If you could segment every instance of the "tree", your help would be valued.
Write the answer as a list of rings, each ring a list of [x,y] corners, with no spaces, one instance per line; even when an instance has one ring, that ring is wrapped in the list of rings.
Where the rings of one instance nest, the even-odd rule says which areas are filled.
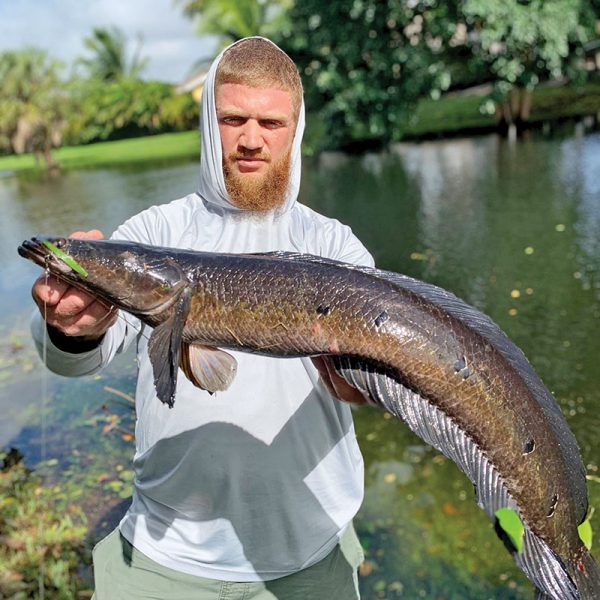
[[[493,98],[499,106],[500,117],[510,126],[527,121],[531,105],[531,91],[540,81],[557,80],[568,75],[572,77],[581,72],[581,59],[583,55],[583,45],[587,39],[591,7],[585,0],[502,0],[463,0],[461,7],[461,24],[464,30],[464,40],[470,51],[472,58],[481,60],[487,64],[495,84]]]
[[[141,57],[142,40],[138,37],[138,44],[130,61],[127,57],[127,43],[125,34],[117,27],[110,28],[94,28],[92,35],[84,39],[84,44],[93,54],[92,58],[82,58],[79,62],[87,69],[90,76],[105,82],[110,82],[125,78],[137,79],[149,60]]]
[[[271,37],[281,32],[288,24],[287,13],[293,4],[293,0],[175,0],[177,4],[182,5],[184,15],[193,19],[198,18],[199,32],[218,35],[225,45],[247,36],[260,35]]]
[[[197,126],[199,114],[198,105],[190,94],[175,95],[173,85],[161,82],[126,79],[106,83],[96,79],[81,81],[72,88],[73,102],[78,106],[70,121],[66,134],[70,143],[88,143],[96,141],[119,139],[172,131],[190,130]]]
[[[432,91],[447,89],[449,80],[436,36],[432,34],[431,1],[417,0],[409,3],[404,0],[360,0],[350,3],[346,0],[304,0],[296,3],[290,14],[292,28],[278,40],[299,67],[305,85],[307,110],[319,114],[318,122],[323,129],[321,147],[350,149],[385,143],[397,139],[417,100]]]
[[[573,78],[582,72],[583,44],[593,27],[597,0],[387,0],[305,0],[295,3],[289,14],[290,25],[277,39],[298,64],[305,84],[307,109],[319,115],[322,145],[329,148],[350,148],[398,140],[418,98],[429,95],[435,99],[452,87],[467,87],[481,83],[493,84],[493,92],[482,104],[482,109],[493,112],[514,130],[515,125],[528,119],[532,88],[540,82],[568,76]]]
[[[0,147],[16,153],[33,152],[38,160],[43,156],[49,168],[56,166],[51,149],[60,146],[69,108],[69,101],[64,89],[64,83],[59,76],[61,65],[56,61],[47,57],[43,51],[38,49],[29,49],[22,51],[8,51],[0,54],[0,119]]]

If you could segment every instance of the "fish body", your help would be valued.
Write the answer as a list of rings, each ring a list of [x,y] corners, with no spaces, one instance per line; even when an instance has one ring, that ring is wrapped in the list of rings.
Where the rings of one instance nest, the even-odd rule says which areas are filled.
[[[556,402],[523,354],[489,318],[442,289],[401,275],[305,255],[278,252],[258,255],[224,255],[153,247],[125,242],[53,239],[52,243],[70,256],[81,270],[61,259],[36,239],[22,243],[19,252],[66,280],[131,313],[154,328],[149,347],[158,398],[172,406],[178,367],[197,385],[213,391],[227,386],[236,371],[233,357],[221,349],[231,349],[277,357],[326,356],[341,375],[374,403],[406,422],[415,433],[456,462],[474,484],[478,503],[493,521],[499,508],[515,510],[524,526],[522,549],[503,536],[518,565],[544,594],[553,599],[589,600],[600,597],[600,567],[578,536],[578,526],[585,520],[588,506],[585,473],[576,442]]]

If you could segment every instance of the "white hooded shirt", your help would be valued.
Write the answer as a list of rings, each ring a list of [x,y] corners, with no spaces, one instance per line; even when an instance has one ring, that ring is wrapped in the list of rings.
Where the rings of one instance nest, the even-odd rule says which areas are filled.
[[[180,370],[174,407],[170,409],[156,398],[146,341],[152,330],[124,313],[96,349],[82,354],[68,354],[48,343],[47,367],[63,375],[76,376],[97,372],[131,343],[136,342],[139,368],[136,392],[136,450],[134,460],[135,477],[132,504],[120,524],[121,533],[139,550],[158,563],[184,573],[227,581],[258,581],[282,577],[312,565],[328,555],[360,507],[363,496],[363,462],[357,443],[349,406],[332,398],[321,384],[310,359],[278,359],[233,352],[238,362],[237,376],[229,389],[212,395],[193,386]],[[214,77],[221,54],[213,63],[205,85],[201,121],[202,150],[200,191],[164,205],[152,207],[128,220],[111,237],[164,246],[214,252],[253,252],[284,250],[314,254],[357,264],[372,265],[372,258],[346,225],[322,216],[296,201],[300,180],[300,147],[304,124],[303,106],[292,146],[291,180],[284,206],[260,218],[246,214],[231,203],[223,181],[221,148],[214,98]],[[32,325],[34,337],[40,350],[45,326],[38,315]]]

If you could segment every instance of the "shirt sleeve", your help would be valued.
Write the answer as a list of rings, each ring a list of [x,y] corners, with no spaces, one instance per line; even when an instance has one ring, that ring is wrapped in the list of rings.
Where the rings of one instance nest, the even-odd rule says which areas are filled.
[[[94,374],[110,363],[115,356],[126,351],[129,346],[141,331],[143,325],[138,319],[123,311],[119,311],[119,316],[116,323],[107,331],[100,344],[92,350],[80,353],[72,353],[66,352],[54,345],[47,334],[46,323],[36,308],[31,321],[31,331],[34,343],[39,355],[46,363],[47,368],[58,375],[73,377]],[[157,244],[160,231],[160,213],[156,210],[149,209],[131,218],[122,225],[112,234],[111,239],[128,240],[150,244]]]
[[[371,267],[376,266],[372,256],[365,247],[353,233],[349,227],[344,226],[344,231],[343,242],[341,245],[337,259],[352,264]]]
[[[126,313],[119,311],[119,317],[116,322],[106,333],[101,343],[95,348],[86,352],[78,353],[65,352],[54,345],[47,333],[46,324],[38,310],[36,308],[31,321],[31,331],[34,343],[39,355],[46,363],[47,368],[57,374],[68,377],[73,377],[94,374],[105,366],[118,354],[124,352],[137,335],[141,326],[138,320]]]

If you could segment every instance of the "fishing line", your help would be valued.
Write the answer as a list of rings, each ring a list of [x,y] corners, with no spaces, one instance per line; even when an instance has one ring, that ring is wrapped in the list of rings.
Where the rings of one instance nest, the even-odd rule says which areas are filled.
[[[43,371],[41,379],[40,402],[40,461],[41,469],[39,474],[41,488],[44,489],[47,481],[46,467],[47,453],[47,416],[46,411],[49,399],[48,377],[48,371],[46,367]],[[45,600],[45,545],[44,540],[45,534],[44,519],[41,517],[38,526],[38,549],[40,557],[38,576],[38,596],[39,600]],[[144,326],[142,322],[140,328],[126,318],[122,311],[118,311],[118,318],[122,319],[129,328],[148,341],[150,337],[143,332]],[[42,343],[42,361],[45,366],[47,363],[49,333],[45,325]],[[45,300],[43,303],[43,317],[44,323],[47,323],[48,304]],[[47,287],[50,274],[49,269],[45,269],[44,282]]]
[[[143,332],[145,326],[143,322],[139,328],[133,323],[127,320],[123,312],[119,310],[117,317],[125,322],[126,325],[136,332],[136,333],[147,341],[149,341],[150,337]]]
[[[48,373],[47,369],[43,369],[41,381],[41,398],[40,402],[41,418],[40,462],[42,466],[41,477],[41,487],[44,488],[46,481],[46,477],[44,471],[47,451],[46,444],[46,412],[48,389]],[[43,517],[40,520],[38,531],[38,537],[40,545],[40,566],[38,580],[38,592],[40,600],[44,600],[45,594],[45,567],[44,522]],[[42,359],[45,366],[47,362],[48,334],[47,327],[44,327],[44,333],[42,347]],[[45,324],[47,317],[47,302],[44,301],[43,317]],[[48,286],[49,270],[45,269],[45,284]]]

